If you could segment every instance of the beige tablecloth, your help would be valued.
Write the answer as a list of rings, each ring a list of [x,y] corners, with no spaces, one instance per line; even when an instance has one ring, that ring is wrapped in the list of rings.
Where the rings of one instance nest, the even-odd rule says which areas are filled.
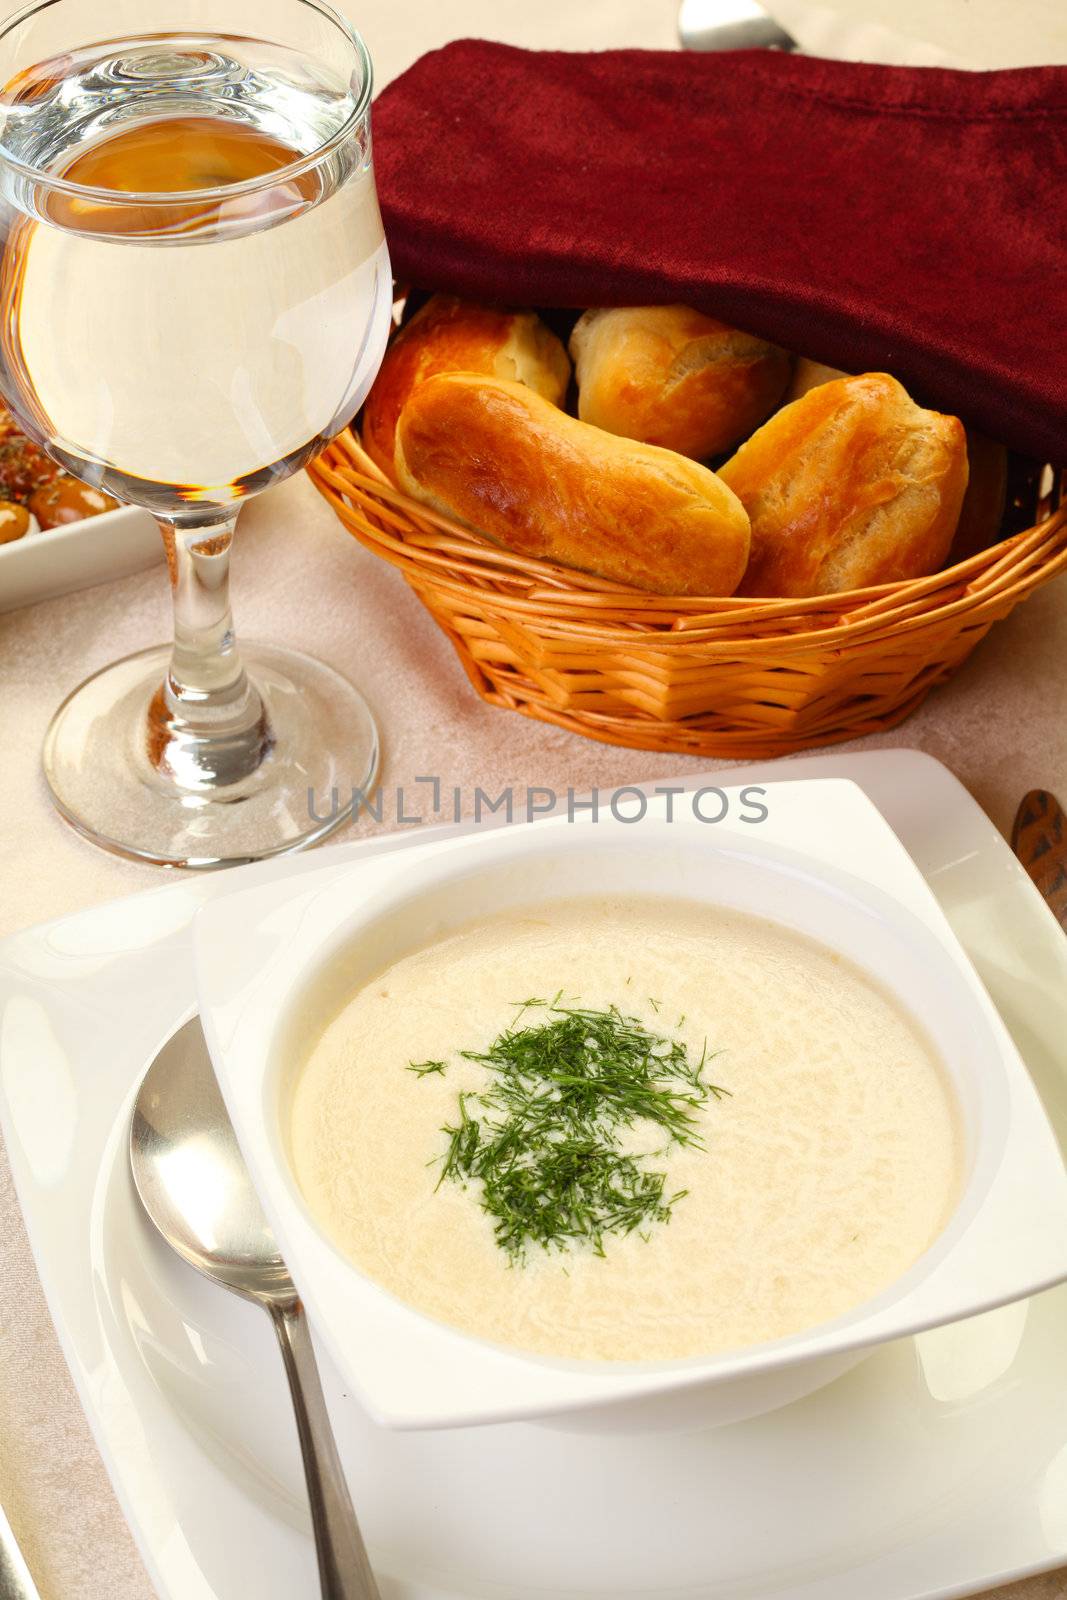
[[[607,748],[484,706],[475,698],[449,647],[396,574],[357,548],[302,477],[248,507],[234,557],[236,610],[243,633],[308,649],[362,684],[384,732],[384,783],[391,789],[431,772],[470,796],[476,784],[592,788],[670,775],[693,765],[678,758]],[[162,568],[0,619],[0,725],[4,758],[0,786],[0,933],[159,884],[160,873],[100,854],[64,828],[50,809],[39,770],[39,750],[48,718],[60,698],[95,668],[168,634],[168,602]],[[149,1600],[150,1588],[82,1416],[41,1296],[5,1163],[0,1157],[0,1495],[46,1600]],[[1067,733],[1062,686],[1067,650],[1067,578],[1047,588],[989,638],[956,679],[897,732],[862,744],[914,745],[947,762],[1001,827],[1007,829],[1022,791],[1037,784],[1067,792]],[[428,46],[463,33],[480,33],[527,43],[572,46],[610,42],[667,46],[674,38],[674,0],[543,0],[457,0],[451,5],[373,0],[360,18],[384,79]],[[1001,1591],[1015,1600],[1053,1600],[1067,1595],[1067,1577],[1059,1575]]]

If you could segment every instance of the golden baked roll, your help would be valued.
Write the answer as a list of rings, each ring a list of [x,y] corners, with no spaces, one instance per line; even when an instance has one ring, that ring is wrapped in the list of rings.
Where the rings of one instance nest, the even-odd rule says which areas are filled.
[[[790,381],[783,397],[782,404],[789,404],[802,397],[814,388],[848,375],[841,370],[803,357],[797,357]]]
[[[684,305],[587,310],[575,325],[570,342],[579,390],[578,411],[580,419],[615,434],[703,459],[719,454],[750,433],[779,403],[790,374],[792,357],[776,346],[685,307]]]
[[[1000,538],[1007,497],[1007,450],[1003,445],[969,427],[965,429],[968,464],[968,481],[959,519],[946,564],[955,564],[987,548]],[[782,404],[789,404],[817,387],[848,375],[838,369],[799,356]]]
[[[435,294],[393,338],[363,411],[361,434],[365,449],[388,476],[393,474],[396,423],[405,402],[417,383],[437,373],[452,371],[474,372],[522,382],[557,406],[563,405],[570,379],[570,363],[561,341],[532,312],[504,310],[470,303],[451,295]]]
[[[752,596],[799,597],[830,593],[927,575],[944,564],[958,520],[968,477],[964,427],[959,419],[919,408],[891,375],[875,373],[836,380],[816,388],[775,415],[721,468],[721,475],[747,508],[752,524],[752,556],[740,592]]]
[[[731,595],[745,570],[749,548],[748,517],[737,498],[711,470],[671,452],[621,439],[571,417],[522,384],[467,374],[444,374],[421,383],[404,406],[396,433],[397,482],[411,495],[521,554],[579,568],[656,593]]]

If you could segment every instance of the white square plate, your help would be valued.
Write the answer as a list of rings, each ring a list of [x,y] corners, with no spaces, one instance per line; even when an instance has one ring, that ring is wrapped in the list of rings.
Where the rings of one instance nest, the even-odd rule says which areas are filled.
[[[811,1399],[750,1422],[680,1438],[580,1438],[524,1426],[425,1435],[387,1433],[357,1415],[342,1447],[386,1600],[777,1600],[946,1600],[1067,1562],[1067,1289],[1061,1289],[887,1347]],[[317,1592],[297,1448],[273,1336],[263,1314],[208,1284],[169,1253],[137,1212],[125,1160],[130,1104],[147,1059],[193,1008],[189,922],[200,903],[236,883],[310,882],[336,864],[421,847],[425,831],[170,886],[18,936],[0,947],[0,1111],[15,1178],[50,1307],[92,1427],[159,1593],[166,1600],[288,1600]],[[907,847],[982,977],[1025,1058],[1062,1143],[1067,1134],[1067,943],[997,832],[944,767],[910,752],[811,758],[727,775],[729,784],[811,776],[853,778],[879,806]],[[331,1398],[344,1391],[327,1358],[323,1374]]]
[[[135,507],[122,507],[118,510],[35,534],[0,547],[0,613],[130,575],[162,561],[164,552],[159,530],[150,513]]]

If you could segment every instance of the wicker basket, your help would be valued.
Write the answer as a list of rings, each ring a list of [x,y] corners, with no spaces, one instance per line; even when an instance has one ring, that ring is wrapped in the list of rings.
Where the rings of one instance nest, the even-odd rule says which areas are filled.
[[[516,555],[431,512],[389,484],[350,431],[336,440],[308,471],[347,528],[367,547],[397,567],[454,644],[476,692],[490,702],[615,745],[728,758],[765,758],[860,736],[899,723],[961,663],[992,626],[1038,586],[1067,568],[1067,500],[1060,504],[1059,483],[1047,484],[1041,520],[969,559],[927,578],[806,600],[704,599],[654,596],[589,575]]]

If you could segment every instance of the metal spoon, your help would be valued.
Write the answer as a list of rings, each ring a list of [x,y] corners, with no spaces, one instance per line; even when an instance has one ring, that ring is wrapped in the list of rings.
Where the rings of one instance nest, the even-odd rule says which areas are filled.
[[[261,1305],[270,1315],[280,1344],[295,1412],[315,1535],[323,1600],[381,1600],[339,1462],[303,1309],[249,1177],[212,1068],[199,1020],[193,1017],[162,1047],[146,1074],[135,1104],[130,1137],[131,1170],[143,1207],[165,1240],[181,1257],[212,1280]]]
[[[2,1507],[0,1507],[0,1595],[6,1600],[40,1600],[39,1592],[33,1580]]]
[[[680,41],[683,48],[700,51],[725,51],[754,48],[769,48],[791,51],[797,48],[796,41],[767,12],[757,0],[682,0],[678,23]]]

